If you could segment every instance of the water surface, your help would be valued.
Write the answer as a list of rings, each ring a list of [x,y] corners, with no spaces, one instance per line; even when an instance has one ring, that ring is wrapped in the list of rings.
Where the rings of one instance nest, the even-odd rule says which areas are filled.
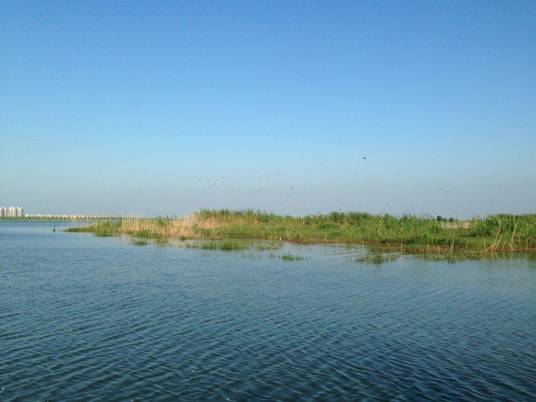
[[[357,263],[350,258],[358,251],[340,247],[290,247],[292,253],[307,256],[303,261],[287,262],[264,253],[231,253],[172,247],[134,246],[125,238],[101,238],[88,234],[53,232],[53,223],[0,221],[0,401],[82,400],[86,401],[169,400],[411,400],[536,400],[536,262],[523,259],[492,261],[468,261],[451,264],[406,258],[380,266]]]

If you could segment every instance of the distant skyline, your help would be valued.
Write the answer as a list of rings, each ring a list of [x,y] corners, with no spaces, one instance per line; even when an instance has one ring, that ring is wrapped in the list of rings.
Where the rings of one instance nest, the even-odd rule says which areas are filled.
[[[369,1],[304,2],[293,1],[167,2],[1,1],[0,13],[0,205],[21,205],[27,214],[180,215],[201,208],[257,209],[299,215],[336,210],[399,214],[406,213],[466,217],[499,213],[536,213],[536,0],[518,1]]]

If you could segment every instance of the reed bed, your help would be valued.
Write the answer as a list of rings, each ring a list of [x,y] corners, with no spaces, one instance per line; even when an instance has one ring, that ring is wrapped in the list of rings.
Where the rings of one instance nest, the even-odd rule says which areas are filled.
[[[74,232],[92,232],[99,236],[126,234],[140,238],[161,239],[253,239],[302,243],[340,243],[365,245],[376,251],[406,254],[417,254],[463,256],[474,258],[512,253],[536,253],[536,215],[497,215],[465,221],[435,217],[376,215],[364,213],[337,213],[313,215],[303,217],[283,216],[257,211],[203,210],[185,217],[172,218],[168,217],[150,218],[131,217],[111,220],[98,220],[88,227],[68,229]]]

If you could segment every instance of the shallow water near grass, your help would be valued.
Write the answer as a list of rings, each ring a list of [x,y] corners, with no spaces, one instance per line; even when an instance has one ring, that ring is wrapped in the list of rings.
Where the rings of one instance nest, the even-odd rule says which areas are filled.
[[[0,221],[0,401],[35,400],[125,401],[130,400],[391,400],[535,400],[536,392],[536,261],[527,259],[466,261],[449,264],[406,257],[381,265],[355,262],[364,250],[337,246],[285,246],[276,250],[231,252],[150,244],[139,247],[123,236],[102,238],[87,234],[61,232],[66,223]],[[283,259],[282,255],[293,255],[301,258]]]

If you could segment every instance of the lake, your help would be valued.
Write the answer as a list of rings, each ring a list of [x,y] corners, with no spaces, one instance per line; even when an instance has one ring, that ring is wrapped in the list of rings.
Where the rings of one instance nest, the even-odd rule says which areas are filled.
[[[527,259],[467,261],[452,264],[407,257],[380,266],[355,262],[360,249],[332,246],[285,246],[285,251],[306,257],[298,261],[285,261],[267,252],[228,252],[153,245],[137,246],[124,237],[102,238],[87,234],[64,233],[65,223],[0,221],[0,401],[113,401],[204,400],[227,401],[260,400],[447,400],[536,400],[536,261]]]

